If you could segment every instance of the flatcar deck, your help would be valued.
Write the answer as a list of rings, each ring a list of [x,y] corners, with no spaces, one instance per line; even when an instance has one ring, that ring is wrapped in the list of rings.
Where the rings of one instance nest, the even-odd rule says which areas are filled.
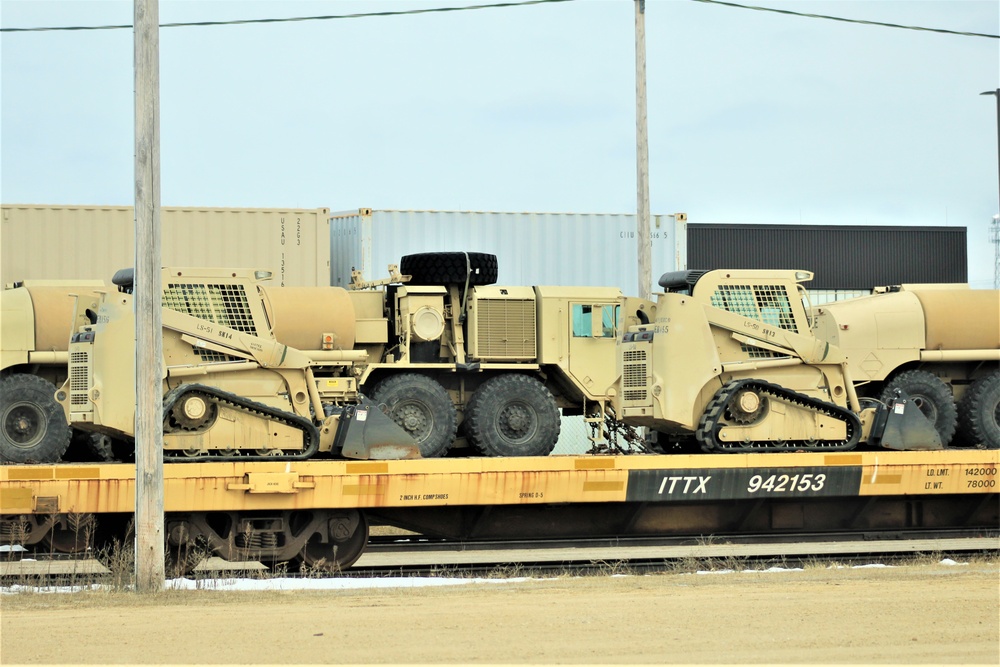
[[[673,503],[747,500],[996,494],[1000,451],[947,450],[920,452],[874,452],[705,455],[555,456],[540,458],[482,458],[387,461],[329,461],[168,464],[164,466],[165,512],[334,508],[359,509],[600,503]],[[0,514],[107,513],[133,512],[135,497],[135,465],[122,464],[59,464],[0,466]]]

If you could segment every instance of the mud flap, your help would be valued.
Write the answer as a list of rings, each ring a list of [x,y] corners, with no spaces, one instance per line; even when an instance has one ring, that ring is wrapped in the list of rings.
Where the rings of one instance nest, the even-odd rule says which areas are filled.
[[[944,450],[939,433],[905,392],[897,389],[896,396],[890,403],[886,412],[885,423],[878,444],[884,448],[896,450]]]
[[[363,459],[392,460],[421,458],[419,447],[414,440],[374,404],[367,400],[362,400],[361,404],[345,408],[340,419],[340,423],[334,442],[334,449],[340,451],[341,456],[351,459]]]

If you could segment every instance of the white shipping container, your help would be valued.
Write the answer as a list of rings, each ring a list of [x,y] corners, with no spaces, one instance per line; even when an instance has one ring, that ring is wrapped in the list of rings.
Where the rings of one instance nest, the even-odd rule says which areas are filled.
[[[249,268],[271,270],[274,274],[273,284],[293,286],[329,285],[330,259],[329,209],[272,209],[161,207],[161,259],[164,266]],[[116,270],[134,266],[134,216],[132,207],[94,206],[57,206],[4,204],[0,213],[0,286],[27,279],[99,279],[109,281]]]
[[[497,255],[499,268],[498,285],[618,286],[627,295],[638,295],[638,261],[636,216],[631,214],[517,213],[490,212],[377,210],[363,208],[331,214],[331,265],[330,284],[343,287],[350,283],[352,267],[362,271],[366,280],[386,278],[388,264],[398,264],[402,255],[440,251],[468,251],[487,252]],[[649,290],[660,291],[657,282],[662,273],[686,269],[686,223],[682,216],[653,215],[650,223],[652,283]]]

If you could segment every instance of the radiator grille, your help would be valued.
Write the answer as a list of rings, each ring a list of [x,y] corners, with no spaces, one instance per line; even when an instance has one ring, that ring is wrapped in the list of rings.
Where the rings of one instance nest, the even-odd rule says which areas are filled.
[[[648,395],[647,354],[645,350],[631,350],[623,352],[623,400],[627,402],[637,402],[646,403]]]
[[[476,324],[477,348],[475,356],[485,360],[532,360],[536,358],[536,316],[534,299],[478,299],[477,304],[477,320]]]
[[[227,362],[244,361],[244,359],[220,352],[196,347],[193,349],[194,353],[198,355],[201,360],[206,363],[216,363]]]
[[[784,358],[789,356],[743,343],[741,343],[741,351],[748,355],[749,358],[754,359],[763,359]]]
[[[197,284],[171,283],[164,291],[161,304],[169,309],[246,333],[257,335],[256,329],[243,284]]]
[[[798,331],[786,290],[783,285],[719,285],[711,297],[711,305],[785,330]]]
[[[88,352],[71,352],[70,357],[69,371],[70,389],[70,406],[87,406],[89,402],[88,396],[91,383],[91,370]]]

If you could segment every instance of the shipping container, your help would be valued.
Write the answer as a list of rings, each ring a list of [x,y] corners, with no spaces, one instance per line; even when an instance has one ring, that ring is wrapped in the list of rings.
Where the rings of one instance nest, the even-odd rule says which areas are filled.
[[[637,227],[635,214],[549,213],[386,210],[360,209],[331,214],[331,263],[330,284],[343,287],[350,283],[353,268],[362,271],[366,281],[386,278],[388,264],[398,264],[402,255],[440,251],[475,251],[496,254],[499,266],[498,285],[618,286],[627,295],[638,295]],[[653,215],[650,219],[652,291],[658,291],[657,281],[664,272],[686,269],[687,239],[685,217],[681,215]]]
[[[330,259],[329,209],[274,209],[162,207],[161,212],[161,257],[163,266],[201,266],[264,269],[274,272],[274,284],[293,286],[329,285]],[[132,207],[96,206],[56,206],[3,204],[0,219],[0,284],[6,285],[26,279],[94,279],[109,280],[118,269],[134,266],[134,217]]]

